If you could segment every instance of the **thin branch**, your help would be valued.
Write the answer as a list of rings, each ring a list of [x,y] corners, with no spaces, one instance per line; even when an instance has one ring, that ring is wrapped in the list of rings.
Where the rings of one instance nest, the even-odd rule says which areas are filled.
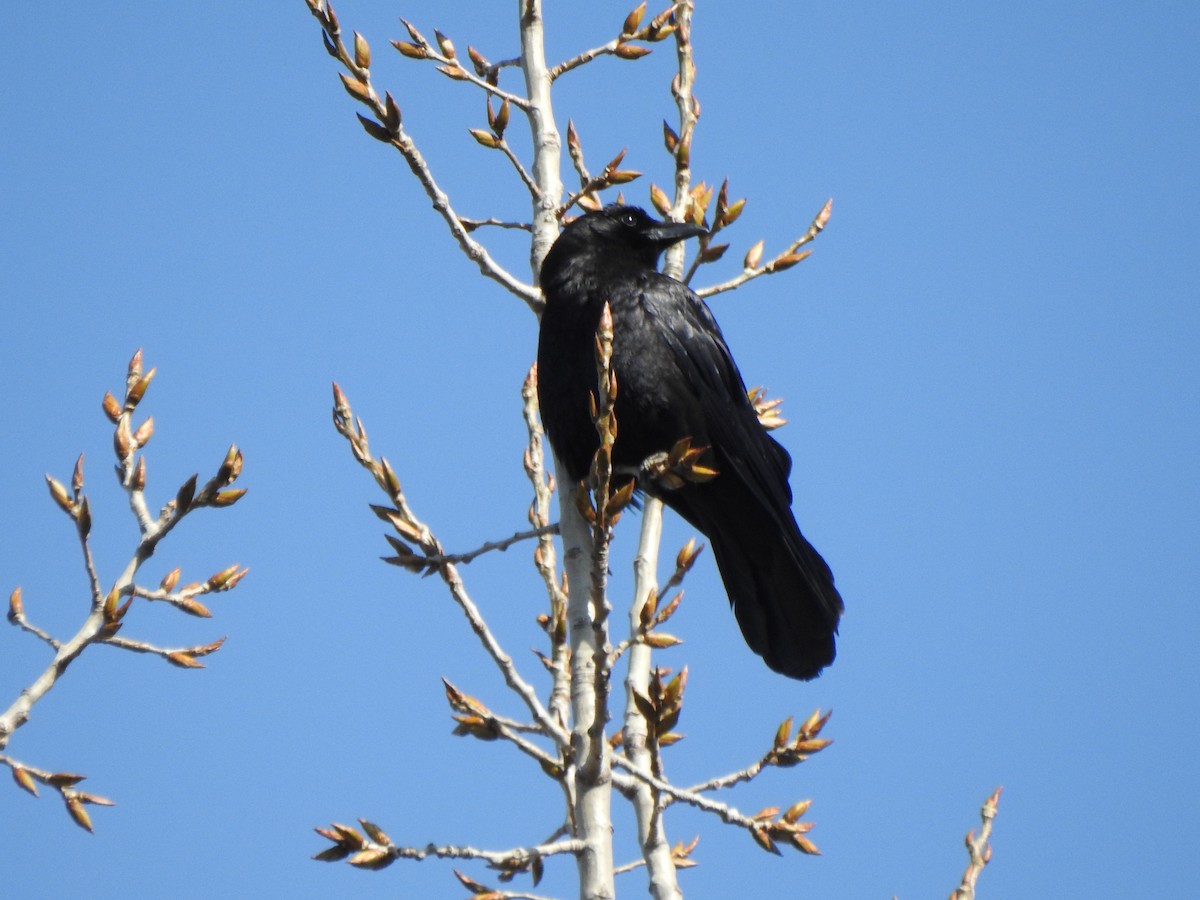
[[[431,567],[435,567],[449,563],[456,564],[467,564],[485,553],[496,551],[504,552],[510,547],[517,543],[536,538],[558,534],[558,526],[556,522],[516,533],[508,538],[497,541],[489,541],[472,551],[460,554],[437,554],[424,557]]]
[[[460,220],[469,232],[477,230],[483,227],[497,227],[502,229],[521,230],[528,232],[532,230],[532,226],[528,223],[506,221],[493,217],[485,219],[477,219],[465,217],[461,217]]]
[[[326,41],[326,49],[353,77],[343,83],[352,96],[369,107],[378,121],[360,118],[364,127],[371,136],[393,146],[400,152],[465,255],[477,265],[483,275],[495,281],[520,298],[536,313],[540,311],[543,302],[540,291],[531,285],[521,282],[491,257],[483,246],[471,238],[469,230],[451,204],[448,196],[437,183],[426,160],[402,127],[400,110],[388,93],[381,99],[370,81],[369,54],[353,53],[344,45],[337,17],[323,0],[308,0],[309,9],[321,25]],[[523,108],[527,101],[500,93],[498,95]],[[475,77],[459,66],[460,71],[470,80]]]
[[[481,77],[463,66],[451,42],[443,35],[437,33],[438,42],[429,42],[410,22],[401,19],[416,44],[392,43],[401,54],[414,59],[428,59],[441,65],[439,70],[453,80],[465,81],[502,100],[506,100],[512,105],[527,113],[532,105],[529,99],[503,90],[488,76]],[[517,60],[502,62],[488,68],[488,74],[498,73],[500,68],[517,65]],[[313,0],[309,0],[311,9]]]
[[[333,846],[313,856],[320,861],[336,861],[344,858],[351,864],[359,867],[377,869],[386,867],[398,859],[419,861],[432,857],[446,859],[482,859],[501,871],[518,872],[543,859],[562,854],[579,854],[584,848],[583,842],[576,839],[559,840],[530,847],[519,847],[501,851],[485,850],[469,846],[429,844],[423,847],[398,846],[377,825],[360,819],[365,835],[352,827],[335,823],[328,828],[316,828],[317,833],[333,842]]]
[[[507,142],[502,138],[498,138],[497,148],[506,156],[533,199],[537,201],[540,195],[539,188],[520,160]]]
[[[832,207],[832,200],[828,200],[814,219],[805,233],[794,241],[782,252],[765,264],[759,264],[755,259],[756,251],[760,251],[761,242],[748,253],[741,273],[727,281],[695,290],[698,296],[705,298],[734,289],[751,280],[762,276],[784,271],[807,257],[811,251],[800,251],[802,247],[811,242],[824,229],[831,215]]]
[[[678,787],[633,764],[630,760],[620,756],[613,756],[613,765],[630,775],[632,779],[621,779],[622,785],[631,790],[636,790],[636,783],[641,782],[653,788],[659,793],[676,801],[717,816],[726,823],[752,829],[756,824],[754,820],[727,804],[706,797],[689,789]]]
[[[553,685],[547,705],[556,722],[566,729],[570,713],[569,668],[569,646],[567,638],[567,596],[559,577],[555,543],[550,535],[546,534],[540,538],[533,555],[534,564],[545,585],[550,607],[545,627],[551,642],[551,655],[547,665],[553,676]],[[555,485],[554,477],[545,471],[544,434],[538,413],[537,382],[537,363],[530,368],[521,390],[523,414],[529,441],[522,461],[535,495],[528,514],[530,523],[536,527],[545,527],[549,522],[551,500]]]
[[[21,591],[19,587],[14,589],[10,596],[10,607],[7,616],[8,621],[43,641],[56,651],[60,648],[61,644],[47,632],[27,621],[24,611]]]
[[[999,798],[1002,790],[999,786],[981,807],[981,827],[977,835],[975,831],[968,832],[965,841],[969,856],[969,862],[960,885],[951,895],[951,900],[974,900],[976,884],[979,876],[991,858],[992,850],[989,842],[993,821],[997,815]]]
[[[680,4],[675,5],[657,16],[647,25],[640,29],[628,19],[619,35],[606,43],[583,52],[550,68],[550,79],[555,80],[568,72],[605,55],[617,55],[625,59],[636,59],[651,52],[649,48],[635,46],[632,41],[656,42],[663,39],[673,32],[673,26],[669,25],[672,14]]]
[[[336,430],[349,442],[352,453],[361,465],[371,472],[378,484],[395,506],[395,514],[391,521],[397,531],[410,541],[418,544],[427,556],[444,556],[441,545],[426,526],[413,513],[403,492],[398,478],[386,459],[376,460],[371,454],[365,430],[354,414],[342,390],[335,384],[333,418]],[[438,566],[438,573],[486,651],[500,670],[508,686],[524,701],[534,718],[561,747],[569,746],[569,738],[560,725],[551,718],[532,687],[521,677],[512,659],[502,648],[470,597],[454,564],[444,563]]]

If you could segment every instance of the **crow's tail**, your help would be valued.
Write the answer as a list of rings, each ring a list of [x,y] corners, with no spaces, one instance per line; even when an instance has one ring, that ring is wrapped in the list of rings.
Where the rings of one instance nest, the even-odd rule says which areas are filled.
[[[774,670],[792,678],[811,680],[836,658],[835,636],[843,606],[828,565],[802,535],[787,505],[768,510],[739,479],[719,476],[711,481],[661,493],[662,499],[708,537],[729,598],[747,645]]]

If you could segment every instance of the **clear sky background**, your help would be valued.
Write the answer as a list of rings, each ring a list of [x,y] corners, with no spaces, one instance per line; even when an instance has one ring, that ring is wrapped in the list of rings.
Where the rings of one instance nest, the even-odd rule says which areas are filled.
[[[807,263],[712,302],[747,379],[784,398],[798,521],[833,566],[847,605],[837,665],[811,685],[775,677],[744,647],[710,559],[698,566],[673,629],[687,640],[660,662],[691,667],[682,743],[668,751],[667,770],[684,784],[750,763],[784,717],[832,707],[831,748],[799,768],[772,772],[727,798],[745,812],[810,797],[822,858],[766,856],[746,835],[684,810],[667,819],[671,841],[700,837],[697,867],[681,875],[687,896],[945,897],[967,862],[961,840],[993,787],[1005,787],[981,897],[1194,897],[1200,868],[1190,828],[1197,789],[1200,490],[1197,241],[1200,236],[1200,8],[1194,3],[701,3],[694,22],[702,115],[693,156],[696,175],[750,198],[727,261],[702,272],[698,285],[729,277],[754,240],[781,249],[832,195],[835,215]],[[159,372],[143,408],[158,424],[148,452],[151,499],[163,503],[190,473],[214,471],[231,441],[245,449],[247,497],[233,511],[196,513],[158,549],[144,582],[180,564],[191,581],[238,561],[252,568],[241,588],[213,599],[213,621],[136,607],[126,633],[176,646],[230,637],[201,673],[102,647],[88,650],[14,738],[8,752],[34,766],[87,773],[87,786],[119,803],[94,812],[96,835],[75,828],[57,800],[0,783],[0,884],[14,898],[461,896],[447,865],[428,861],[370,874],[307,859],[325,845],[310,828],[367,816],[404,843],[531,844],[561,823],[557,791],[509,748],[453,737],[438,677],[518,713],[440,584],[381,564],[383,528],[366,507],[380,497],[329,424],[329,382],[339,380],[422,515],[451,550],[520,530],[528,501],[518,389],[535,352],[535,318],[461,256],[398,155],[364,136],[303,2],[284,3],[20,4],[7,11],[3,77],[0,364],[6,411],[0,431],[0,590],[22,585],[30,619],[65,638],[85,616],[87,586],[71,526],[45,494],[44,472],[65,479],[85,451],[101,578],[111,583],[133,549],[135,526],[111,474],[111,433],[99,405],[138,346]],[[485,125],[478,94],[390,51],[402,16],[497,58],[516,55],[515,3],[342,2],[337,11],[373,43],[376,73],[463,214],[527,219],[529,209],[502,158],[477,146],[465,129]],[[621,149],[647,177],[627,190],[639,202],[671,176],[660,121],[676,117],[668,90],[673,57],[667,45],[638,64],[605,59],[563,80],[555,99],[560,128],[575,119],[594,169]],[[545,683],[532,655],[544,595],[524,547],[466,567],[468,587],[530,679]],[[548,5],[549,55],[560,59],[610,38],[628,7],[608,3]],[[0,630],[0,704],[6,706],[49,658],[34,639]],[[624,603],[637,527],[630,517],[616,538],[614,600]],[[487,234],[493,253],[527,280],[526,246],[518,236]],[[574,866],[556,859],[538,893],[570,897]],[[621,896],[642,896],[644,881],[633,873],[618,883]],[[690,535],[672,518],[665,553]],[[625,857],[633,819],[616,822]]]

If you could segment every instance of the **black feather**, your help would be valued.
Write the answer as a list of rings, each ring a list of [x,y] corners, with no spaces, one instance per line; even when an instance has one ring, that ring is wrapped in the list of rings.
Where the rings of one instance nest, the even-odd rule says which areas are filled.
[[[800,532],[791,511],[790,456],[761,426],[721,331],[706,304],[687,286],[657,271],[657,259],[670,244],[703,231],[695,226],[657,222],[635,207],[612,207],[580,217],[566,227],[545,258],[540,276],[546,303],[541,323],[538,356],[539,401],[543,423],[557,458],[571,480],[586,478],[599,441],[589,415],[589,394],[596,391],[594,337],[605,302],[611,306],[614,336],[612,366],[617,378],[615,466],[631,470],[689,436],[693,446],[709,448],[701,462],[717,471],[717,477],[668,490],[655,483],[640,484],[707,536],[746,642],[772,669],[794,678],[811,679],[834,660],[838,620],[844,608],[828,566]]]

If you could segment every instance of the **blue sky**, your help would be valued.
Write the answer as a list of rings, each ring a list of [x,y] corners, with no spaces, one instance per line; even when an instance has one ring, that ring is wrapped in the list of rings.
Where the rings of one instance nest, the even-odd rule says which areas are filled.
[[[724,279],[754,240],[782,248],[832,195],[835,215],[805,264],[712,302],[747,379],[784,398],[798,521],[833,566],[847,604],[838,663],[812,685],[774,677],[743,645],[710,559],[693,574],[674,630],[687,640],[661,662],[690,668],[689,697],[667,771],[684,784],[750,763],[785,716],[831,707],[833,747],[799,768],[773,772],[728,799],[745,812],[810,796],[821,858],[767,858],[746,836],[684,811],[667,820],[673,842],[700,834],[699,867],[682,874],[688,897],[766,896],[777,889],[814,897],[946,896],[966,864],[961,839],[994,786],[1006,787],[980,896],[1191,897],[1198,874],[1187,829],[1196,777],[1199,488],[1196,237],[1200,236],[1200,103],[1195,4],[757,4],[699,4],[694,24],[702,117],[693,158],[697,175],[749,198],[729,259],[696,282]],[[8,746],[12,756],[46,768],[80,772],[118,807],[95,812],[95,836],[73,827],[56,800],[0,786],[6,885],[19,897],[460,896],[448,866],[423,862],[373,874],[307,860],[322,844],[311,827],[367,816],[402,841],[509,846],[541,840],[560,823],[556,793],[507,749],[453,737],[438,677],[517,712],[440,586],[382,565],[382,527],[365,506],[380,499],[329,424],[329,383],[336,378],[401,476],[413,505],[452,550],[521,529],[528,500],[518,391],[536,344],[534,317],[460,256],[399,157],[363,135],[303,3],[19,7],[9,12],[0,144],[4,294],[0,350],[8,413],[0,433],[0,589],[22,585],[30,618],[63,637],[84,617],[86,583],[69,523],[45,495],[44,472],[64,478],[85,451],[100,575],[111,582],[133,549],[134,524],[110,473],[111,437],[98,403],[138,346],[160,371],[144,405],[158,425],[148,451],[151,496],[165,501],[190,473],[214,471],[231,441],[244,448],[246,497],[234,510],[193,515],[145,568],[150,584],[177,564],[193,580],[240,561],[252,574],[203,621],[138,607],[125,629],[133,636],[181,645],[230,636],[202,673],[99,647],[87,652]],[[345,3],[337,12],[372,41],[378,82],[397,96],[410,131],[465,214],[527,217],[526,204],[504,165],[465,133],[485,123],[476,93],[390,51],[400,16],[499,58],[516,53],[512,4]],[[660,121],[673,118],[666,47],[638,64],[604,60],[563,80],[555,99],[560,126],[574,118],[594,168],[628,145],[627,164],[648,174],[626,192],[640,202],[670,175]],[[525,550],[517,549],[469,565],[466,583],[514,656],[540,641],[533,620],[545,600]],[[548,9],[550,56],[560,58],[609,38],[628,8]],[[0,633],[0,701],[6,706],[47,660],[40,644],[10,628]],[[629,519],[614,545],[615,600],[627,586],[637,521]],[[502,234],[488,245],[522,279],[529,275],[522,241]],[[570,895],[571,865],[551,865],[540,893]],[[665,549],[671,554],[690,532],[671,519]],[[629,874],[621,895],[645,889]]]

